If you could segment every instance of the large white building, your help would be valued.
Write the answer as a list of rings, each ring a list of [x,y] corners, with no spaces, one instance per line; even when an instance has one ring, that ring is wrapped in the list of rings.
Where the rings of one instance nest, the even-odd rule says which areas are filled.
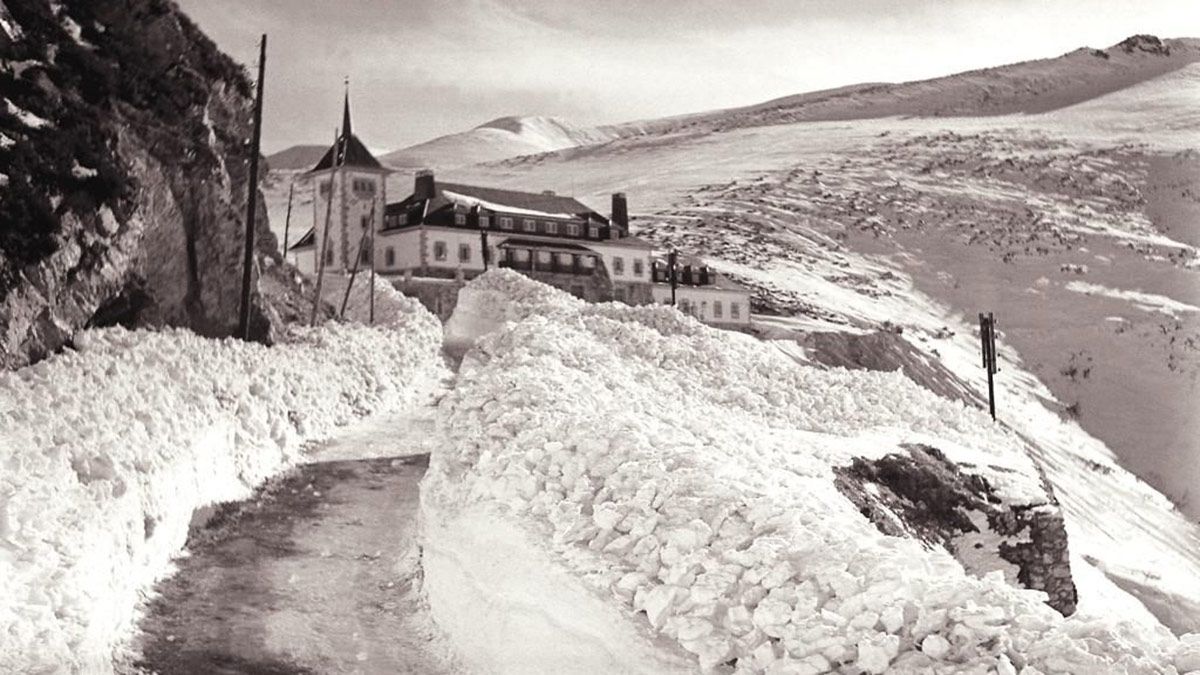
[[[341,136],[309,174],[313,191],[313,227],[290,249],[298,268],[307,273],[323,271],[337,273],[374,267],[376,274],[390,277],[399,289],[422,300],[431,310],[445,318],[452,310],[460,283],[493,267],[511,268],[590,301],[619,301],[631,304],[672,303],[706,322],[737,327],[750,324],[749,292],[693,259],[670,267],[654,254],[654,245],[630,234],[626,195],[614,193],[610,219],[572,198],[548,192],[534,193],[438,181],[428,170],[416,173],[412,193],[399,202],[386,203],[386,170],[353,134],[347,98]]]

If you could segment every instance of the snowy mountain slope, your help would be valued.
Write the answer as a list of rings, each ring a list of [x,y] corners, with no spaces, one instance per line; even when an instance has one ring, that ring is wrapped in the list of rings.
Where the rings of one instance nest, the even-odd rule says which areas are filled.
[[[271,171],[307,171],[316,165],[327,150],[328,145],[295,145],[267,156],[266,161]]]
[[[302,443],[328,435],[336,426],[374,410],[419,403],[441,383],[440,325],[422,306],[384,287],[377,298],[380,322],[375,328],[332,323],[320,328],[294,329],[274,348],[240,341],[206,339],[182,330],[157,332],[112,329],[84,332],[72,349],[30,367],[0,374],[0,447],[6,451],[0,485],[0,673],[111,672],[115,652],[130,632],[139,597],[166,572],[184,545],[195,508],[246,497],[257,483],[300,460]],[[361,292],[351,305],[357,309],[365,298]]]
[[[1154,489],[1132,476],[1131,468],[1187,507],[1185,489],[1197,481],[1195,401],[1197,313],[1173,317],[1124,299],[1072,290],[1071,282],[1095,283],[1118,291],[1147,293],[1198,307],[1196,275],[1196,200],[1185,177],[1200,171],[1196,156],[1179,147],[1200,145],[1200,130],[1185,123],[1192,110],[1180,106],[1179,82],[1195,76],[1190,67],[1086,103],[1046,114],[987,118],[862,120],[753,127],[717,133],[635,138],[453,171],[453,179],[494,185],[570,191],[599,206],[611,191],[627,191],[640,235],[705,254],[711,263],[757,288],[758,310],[783,313],[770,321],[804,332],[814,326],[862,333],[886,325],[903,328],[903,340],[980,388],[974,313],[996,310],[1000,321],[1003,364],[998,386],[1001,419],[1031,441],[1067,515],[1081,610],[1100,612],[1145,605],[1177,632],[1200,627],[1200,536],[1195,525]],[[1138,127],[1135,100],[1154,106]],[[1163,131],[1162,118],[1184,124],[1176,133]]]
[[[606,127],[622,135],[671,133],[683,131],[713,130],[804,121],[862,119],[895,116],[984,116],[1045,112],[1084,102],[1137,84],[1200,60],[1200,41],[1188,38],[1163,40],[1139,34],[1104,50],[1082,48],[1058,57],[971,71],[934,79],[896,84],[865,84],[786,97],[746,107]]]
[[[524,290],[535,282],[493,273],[471,282],[460,301],[473,317],[493,314],[496,305],[512,302],[506,323],[464,321],[457,331],[493,328],[466,356],[455,387],[439,405],[439,428],[448,443],[435,454],[422,488],[423,515],[440,534],[481,513],[522,535],[508,538],[547,551],[598,593],[625,608],[630,620],[678,643],[707,672],[987,672],[1032,666],[1040,672],[1171,672],[1192,657],[1163,628],[1082,612],[1067,621],[1045,607],[1043,595],[1009,587],[1003,564],[976,578],[938,547],[925,548],[913,538],[884,536],[836,486],[842,469],[897,456],[898,446],[915,441],[942,448],[955,471],[991,484],[1000,504],[1046,506],[1041,480],[1020,436],[960,403],[938,398],[897,374],[826,370],[797,364],[765,342],[703,326],[669,309],[584,305],[563,293]],[[436,617],[448,576],[462,573],[437,561],[425,568]],[[972,551],[996,535],[981,521]],[[475,554],[470,541],[453,544],[460,560]],[[487,570],[476,569],[472,584],[488,587]],[[458,616],[462,628],[498,630]],[[485,645],[504,654],[504,639],[493,639]]]
[[[1045,112],[1075,106],[1182,69],[1200,60],[1200,40],[1185,38],[1163,40],[1139,34],[1103,50],[1084,47],[1062,56],[955,74],[928,80],[900,83],[865,83],[795,95],[743,107],[591,127],[576,125],[553,117],[517,116],[500,118],[465,132],[445,136],[384,155],[381,159],[387,165],[406,170],[425,168],[446,169],[572,148],[581,148],[633,136],[704,133],[743,127],[810,121],[853,120],[892,117],[996,116]],[[1180,85],[1168,107],[1180,112],[1179,99],[1195,99],[1194,88]],[[1089,113],[1080,111],[1085,123]]]
[[[405,169],[441,169],[557,150],[570,147],[602,143],[612,139],[616,135],[600,129],[573,125],[562,119],[539,116],[514,116],[495,119],[468,131],[441,137],[384,155],[380,159],[385,165]]]

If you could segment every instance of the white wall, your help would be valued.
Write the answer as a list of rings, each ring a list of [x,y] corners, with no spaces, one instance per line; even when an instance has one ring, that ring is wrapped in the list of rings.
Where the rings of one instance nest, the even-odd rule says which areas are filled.
[[[362,233],[362,218],[370,216],[374,202],[374,226],[377,230],[383,226],[386,200],[386,183],[383,172],[351,168],[345,168],[335,172],[327,171],[314,175],[311,180],[313,225],[316,233],[316,246],[313,258],[321,252],[325,226],[325,220],[328,200],[320,194],[320,186],[333,178],[333,188],[331,194],[334,200],[330,213],[329,246],[334,251],[332,263],[326,266],[327,271],[339,271],[352,268]],[[375,185],[374,195],[357,195],[352,188],[355,179],[372,181]],[[343,190],[346,194],[346,201],[342,200]]]
[[[649,283],[651,279],[651,257],[652,249],[636,247],[614,245],[600,241],[579,242],[595,251],[600,255],[611,278],[615,281]],[[613,259],[618,257],[623,260],[623,271],[619,274],[614,270]],[[640,260],[642,265],[642,274],[637,276],[634,272],[634,260]]]
[[[748,325],[750,320],[749,292],[711,287],[698,287],[681,285],[676,288],[677,307],[705,322],[714,323]],[[657,304],[669,304],[671,297],[671,285],[664,283],[655,283],[652,288],[652,294]],[[732,304],[738,304],[739,312],[736,318],[732,316],[731,308]],[[722,316],[716,317],[716,303],[720,303]]]

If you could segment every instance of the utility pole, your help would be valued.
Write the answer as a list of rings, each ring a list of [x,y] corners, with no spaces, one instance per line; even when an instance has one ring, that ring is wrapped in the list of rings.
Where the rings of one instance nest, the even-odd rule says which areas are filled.
[[[369,314],[369,325],[373,325],[375,318],[375,295],[376,291],[375,284],[376,278],[375,245],[375,204],[373,201],[371,210],[369,248],[370,266],[370,279]],[[383,216],[386,217],[386,208]],[[386,176],[381,180],[386,181]]]
[[[289,241],[290,220],[292,212],[294,189],[294,179],[289,186],[289,192],[287,210],[285,220],[285,230],[283,244],[283,254],[284,262],[287,262],[288,247]]]
[[[242,282],[238,329],[238,336],[244,340],[249,340],[249,324],[251,293],[252,270],[254,253],[255,227],[258,190],[258,177],[262,114],[267,35],[263,33],[261,37],[257,87],[253,116],[253,129],[249,173]]]
[[[677,272],[677,251],[673,249],[668,254],[668,271],[671,287],[671,305],[676,306]]]
[[[988,378],[988,388],[989,410],[992,420],[996,419],[995,407],[994,374],[1000,371],[997,366],[995,339],[995,320],[993,314],[990,312],[986,314],[979,313],[983,367],[987,370]]]
[[[325,216],[321,245],[317,252],[319,256],[317,263],[317,279],[314,298],[310,320],[310,325],[315,325],[322,294],[324,269],[327,252],[331,217],[332,213],[332,204],[336,187],[335,180],[341,158],[338,145],[340,136],[338,131],[335,127],[333,151],[334,155],[332,159],[327,206]],[[318,181],[317,194],[320,195],[320,182]]]

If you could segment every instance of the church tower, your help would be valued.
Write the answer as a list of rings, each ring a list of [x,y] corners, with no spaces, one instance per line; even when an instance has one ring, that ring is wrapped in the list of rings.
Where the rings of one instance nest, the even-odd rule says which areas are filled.
[[[320,256],[325,255],[325,272],[342,273],[354,269],[356,256],[359,270],[371,267],[370,253],[371,235],[383,227],[386,202],[386,178],[390,171],[383,167],[353,132],[347,88],[341,130],[336,141],[307,175],[313,192],[313,228],[294,246],[301,271],[315,274],[320,267]],[[328,242],[323,241],[328,230]]]

